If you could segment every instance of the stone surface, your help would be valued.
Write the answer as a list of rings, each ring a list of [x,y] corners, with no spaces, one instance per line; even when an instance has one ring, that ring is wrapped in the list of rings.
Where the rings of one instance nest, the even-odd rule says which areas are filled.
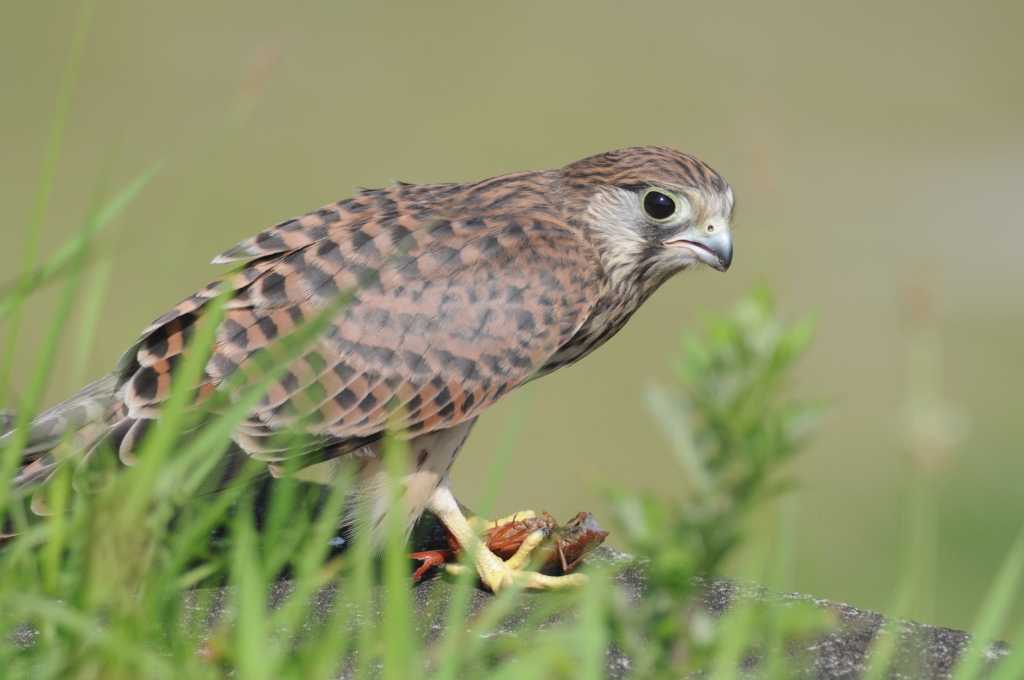
[[[785,594],[784,600],[807,602],[832,613],[837,623],[835,630],[819,637],[807,646],[813,660],[813,676],[825,680],[846,680],[860,677],[864,670],[871,644],[887,620],[883,615],[841,604],[797,594]],[[967,632],[930,626],[912,621],[903,621],[890,677],[932,679],[949,679],[955,661],[971,639]],[[712,614],[723,614],[737,599],[764,599],[769,592],[763,586],[727,579],[716,579],[708,582],[703,595],[705,605]],[[1008,646],[1001,642],[995,642],[988,647],[986,662],[989,666],[1008,652]]]
[[[804,652],[810,662],[805,675],[826,680],[846,680],[860,677],[863,672],[870,644],[887,619],[880,614],[802,595],[784,595],[786,602],[804,602],[833,613],[837,626],[832,632],[820,636],[802,648],[789,650],[794,656]],[[948,678],[955,661],[971,637],[965,632],[906,622],[902,629],[894,659],[892,677],[930,679]],[[759,600],[768,596],[768,590],[758,585],[729,579],[707,579],[700,582],[703,606],[713,616],[719,616],[739,601]],[[430,642],[436,639],[442,631],[445,612],[454,591],[454,584],[446,579],[432,579],[417,584],[413,590],[417,611],[435,613],[419,623]],[[231,588],[210,592],[193,591],[187,599],[197,615],[212,623],[231,596]],[[541,603],[546,593],[531,592],[522,594],[513,610],[500,626],[499,634],[514,635],[517,627]],[[616,581],[630,601],[637,602],[645,589],[643,567],[634,565],[621,572]],[[313,628],[326,621],[333,605],[333,585],[314,595],[308,626]],[[630,669],[630,660],[619,652],[610,649],[605,659],[609,679],[623,677]],[[606,548],[601,548],[586,559],[622,565],[632,560],[631,556]],[[480,612],[494,597],[487,591],[474,590],[470,604],[470,615]],[[293,584],[287,580],[274,585],[272,604],[280,603],[292,592]],[[988,650],[989,665],[1007,653],[1007,646],[996,642]],[[746,665],[751,677],[757,677],[758,660],[752,657]],[[557,616],[546,624],[553,627],[559,624]],[[564,617],[574,616],[570,611]]]

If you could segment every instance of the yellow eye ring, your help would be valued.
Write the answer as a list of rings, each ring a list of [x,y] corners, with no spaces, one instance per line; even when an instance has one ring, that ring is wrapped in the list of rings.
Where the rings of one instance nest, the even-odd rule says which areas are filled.
[[[663,192],[656,189],[648,189],[642,197],[642,203],[643,209],[647,217],[657,222],[666,222],[674,217],[679,211],[679,205],[677,200]]]

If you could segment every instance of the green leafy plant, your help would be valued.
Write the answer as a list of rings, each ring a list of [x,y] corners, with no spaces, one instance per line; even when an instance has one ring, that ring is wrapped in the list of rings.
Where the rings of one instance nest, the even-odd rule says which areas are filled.
[[[807,316],[790,328],[778,317],[768,292],[762,288],[736,305],[731,315],[708,320],[703,337],[691,333],[686,338],[683,355],[675,363],[675,385],[650,385],[644,394],[646,405],[666,436],[682,473],[685,490],[672,514],[684,542],[679,546],[696,571],[707,572],[719,565],[741,538],[743,527],[752,507],[781,493],[788,484],[774,477],[780,467],[800,449],[825,411],[821,402],[799,402],[786,397],[791,368],[806,347],[813,333],[813,319]],[[657,531],[629,524],[630,536],[657,538]],[[632,511],[620,514],[625,521],[645,514]]]
[[[703,613],[691,606],[697,574],[714,574],[740,543],[753,512],[788,488],[786,480],[778,478],[779,468],[800,450],[825,411],[822,403],[796,401],[787,396],[791,370],[811,339],[815,322],[809,316],[790,326],[777,314],[768,291],[762,287],[736,305],[730,314],[708,320],[701,335],[692,332],[684,340],[684,351],[674,365],[675,383],[649,386],[645,393],[645,403],[666,437],[681,471],[682,494],[670,500],[618,491],[609,493],[617,524],[627,538],[630,551],[647,559],[649,589],[632,627],[645,631],[648,671],[671,674],[680,666],[713,664],[713,656],[730,648],[711,644],[715,637]],[[753,630],[746,614],[728,619],[723,625]]]

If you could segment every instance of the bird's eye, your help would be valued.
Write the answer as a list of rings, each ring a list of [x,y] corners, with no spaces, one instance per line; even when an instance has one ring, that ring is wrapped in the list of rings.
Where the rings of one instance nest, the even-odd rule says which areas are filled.
[[[643,199],[643,204],[644,210],[649,217],[655,220],[662,221],[672,217],[677,211],[676,201],[666,194],[653,190],[646,193]]]

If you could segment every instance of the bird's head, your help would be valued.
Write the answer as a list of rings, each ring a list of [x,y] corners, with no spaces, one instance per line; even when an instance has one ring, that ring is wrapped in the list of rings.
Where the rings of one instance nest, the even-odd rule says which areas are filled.
[[[669,148],[652,146],[630,148],[597,155],[569,165],[560,171],[563,205],[571,219],[580,221],[599,251],[607,273],[611,278],[626,282],[658,285],[677,271],[704,263],[720,271],[727,270],[732,261],[731,222],[734,202],[732,189],[718,173],[694,157]]]

